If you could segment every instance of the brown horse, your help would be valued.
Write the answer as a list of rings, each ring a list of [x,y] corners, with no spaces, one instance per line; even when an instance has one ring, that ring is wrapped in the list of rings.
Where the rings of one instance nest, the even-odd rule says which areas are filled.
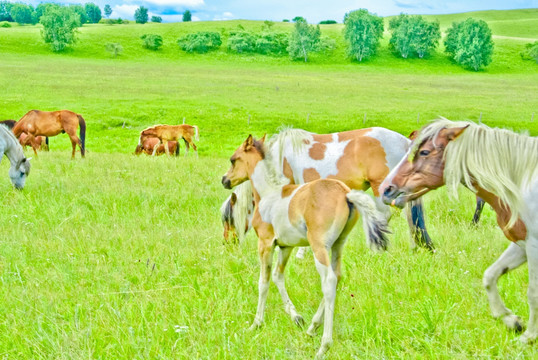
[[[48,145],[48,137],[42,136],[35,136],[29,145],[33,148],[35,148],[43,151],[47,151],[49,150]],[[25,149],[28,144],[25,139],[29,136],[27,134],[23,132],[20,136],[19,138],[19,142]]]
[[[155,146],[158,145],[155,155],[161,155],[165,153],[164,144],[161,144],[159,138],[145,138],[143,145],[137,145],[135,151],[135,155],[140,155],[141,153],[145,153],[148,155],[152,155],[154,150]],[[168,141],[168,149],[170,153],[174,153],[175,156],[179,156],[180,150],[179,145],[177,141]]]
[[[46,111],[31,110],[20,119],[14,126],[13,131],[17,139],[24,131],[28,136],[22,145],[32,144],[36,136],[46,136],[48,137],[57,135],[61,133],[67,133],[72,143],[72,157],[74,159],[77,143],[81,150],[81,156],[85,157],[85,143],[86,123],[82,116],[71,111],[63,110],[50,112]],[[76,134],[77,127],[80,127],[80,139]],[[37,157],[37,148],[32,145],[34,152]]]
[[[144,130],[140,133],[139,146],[143,144],[146,138],[150,137],[157,138],[160,140],[159,144],[163,143],[166,154],[170,156],[167,144],[170,141],[179,141],[179,139],[183,139],[186,146],[186,150],[185,157],[187,154],[191,145],[198,157],[197,148],[193,141],[194,137],[198,142],[199,138],[199,131],[197,126],[184,124],[182,125],[155,125]],[[153,154],[155,154],[157,150],[158,144],[154,148]]]

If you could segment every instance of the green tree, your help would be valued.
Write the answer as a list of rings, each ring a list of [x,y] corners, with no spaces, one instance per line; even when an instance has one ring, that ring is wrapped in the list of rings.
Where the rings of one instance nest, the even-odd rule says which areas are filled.
[[[301,21],[306,22],[306,19],[304,17],[300,16],[297,16],[293,18],[292,21],[293,22],[297,22]]]
[[[464,67],[477,71],[481,68],[490,64],[492,59],[493,49],[493,42],[490,29],[485,21],[469,18],[461,22],[453,22],[452,27],[447,30],[447,35],[445,39],[445,50],[454,61]]]
[[[35,19],[34,10],[31,6],[21,3],[16,3],[12,5],[10,10],[11,16],[16,23],[23,24],[31,24],[35,23]]]
[[[162,23],[162,17],[158,16],[152,16],[151,18],[151,22],[156,23]]]
[[[143,46],[148,49],[153,50],[158,50],[163,44],[163,40],[161,36],[160,35],[152,34],[145,34],[140,37],[143,41]]]
[[[261,34],[256,41],[255,47],[255,51],[258,53],[268,55],[270,54],[275,55],[281,55],[286,53],[288,45],[288,34],[281,32],[276,32],[268,30],[261,33]]]
[[[392,33],[390,41],[390,46],[404,58],[415,56],[422,58],[430,53],[437,45],[441,36],[439,22],[428,22],[423,17],[418,15],[414,16],[410,16],[405,14],[402,14],[390,20],[389,29]]]
[[[231,32],[228,41],[228,49],[240,53],[244,53],[251,52],[255,51],[256,46],[257,36],[252,33],[247,31],[242,30],[238,31]]]
[[[188,22],[192,21],[192,15],[190,11],[189,10],[185,10],[183,14],[182,21],[184,22]]]
[[[113,11],[110,5],[108,4],[107,3],[104,7],[104,13],[107,18],[109,18]]]
[[[379,42],[383,35],[383,19],[377,15],[369,13],[366,9],[360,9],[346,14],[344,20],[344,36],[347,43],[347,52],[348,56],[357,60],[360,61],[371,56],[376,52]]]
[[[39,21],[42,15],[45,13],[46,9],[52,6],[58,6],[58,4],[52,3],[41,3],[36,7],[35,11],[35,15],[38,22]]]
[[[295,23],[294,30],[289,37],[288,49],[289,56],[293,59],[303,58],[306,63],[308,60],[308,55],[312,52],[319,50],[321,32],[319,26],[309,25],[306,20],[297,19]]]
[[[92,3],[87,3],[84,5],[85,11],[86,13],[90,23],[96,24],[97,23],[101,20],[102,16],[101,9],[96,4]]]
[[[144,24],[148,22],[148,9],[142,6],[141,6],[135,10],[134,18],[136,23]]]
[[[538,41],[537,41],[533,43],[529,43],[525,45],[525,48],[520,54],[523,60],[534,60],[537,64],[538,62]]]
[[[79,15],[80,20],[80,24],[85,24],[89,22],[89,19],[86,12],[84,7],[82,5],[76,4],[72,4],[68,6],[77,14]]]
[[[10,21],[10,22],[14,21],[11,15],[11,9],[13,5],[11,2],[5,1],[0,1],[0,21]]]
[[[45,42],[50,44],[53,51],[58,52],[64,50],[67,46],[76,42],[76,30],[80,25],[80,16],[76,13],[72,7],[58,6],[55,6],[47,8],[40,21],[43,26],[41,34]]]
[[[192,52],[205,53],[211,50],[217,49],[221,46],[222,42],[219,32],[210,32],[200,31],[202,32],[192,33],[188,34],[177,41],[181,49],[187,52]]]

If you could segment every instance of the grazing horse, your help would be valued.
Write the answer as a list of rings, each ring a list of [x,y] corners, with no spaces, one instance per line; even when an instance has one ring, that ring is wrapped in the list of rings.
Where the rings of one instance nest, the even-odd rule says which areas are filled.
[[[135,155],[139,155],[143,152],[148,155],[152,155],[154,151],[156,145],[158,145],[154,155],[161,155],[165,153],[164,144],[161,144],[159,138],[149,137],[144,140],[143,144],[137,146],[135,150]],[[179,156],[180,147],[178,141],[169,141],[167,145],[168,145],[168,150],[170,153],[174,153],[175,156]]]
[[[9,176],[13,185],[17,189],[23,189],[25,184],[26,179],[30,172],[30,161],[24,155],[23,149],[11,131],[7,126],[0,125],[0,162],[5,154],[10,161],[11,165],[9,172]]]
[[[199,130],[197,126],[184,124],[182,125],[155,125],[144,130],[140,133],[139,146],[143,144],[146,138],[151,137],[158,138],[160,142],[154,147],[153,154],[154,156],[159,143],[164,144],[166,154],[170,156],[167,145],[167,142],[172,141],[179,141],[179,139],[183,139],[185,143],[186,149],[185,157],[187,154],[191,145],[198,157],[197,148],[193,141],[194,137],[198,142],[199,138]]]
[[[229,189],[247,180],[251,181],[256,206],[253,221],[253,226],[259,239],[258,246],[261,263],[261,271],[259,281],[259,296],[257,312],[251,328],[255,329],[262,325],[271,274],[273,252],[277,245],[280,249],[278,261],[272,276],[284,303],[285,310],[296,324],[301,325],[305,322],[297,312],[287,293],[284,282],[284,271],[293,247],[310,245],[313,250],[316,268],[321,278],[323,299],[306,334],[313,336],[317,328],[324,322],[324,330],[320,348],[315,357],[321,358],[332,343],[333,318],[337,283],[341,275],[341,254],[348,234],[358,220],[358,212],[362,215],[364,230],[370,245],[385,250],[387,243],[387,225],[385,217],[378,211],[373,199],[361,191],[352,190],[341,181],[332,179],[322,179],[299,185],[291,185],[273,165],[270,154],[264,145],[264,138],[256,142],[250,134],[245,142],[236,150],[231,158],[231,167],[221,180],[224,187]]]
[[[224,238],[226,243],[229,242],[230,232],[231,234],[231,242],[242,242],[244,239],[246,234],[252,226],[252,220],[254,212],[254,205],[255,205],[252,192],[252,188],[249,181],[246,181],[236,187],[232,193],[221,206],[221,217],[224,229]]]
[[[42,136],[38,136],[34,137],[30,144],[31,147],[36,149],[48,151],[49,150],[48,141],[48,137]],[[27,145],[26,139],[28,136],[25,132],[21,133],[21,134],[19,138],[19,142],[23,147],[23,149],[25,149]]]
[[[24,131],[28,136],[23,145],[31,144],[37,157],[37,148],[33,145],[35,136],[45,136],[49,137],[57,135],[61,133],[67,133],[72,143],[72,158],[74,158],[77,144],[80,148],[82,157],[85,157],[85,143],[86,123],[82,116],[73,112],[66,110],[55,111],[51,112],[35,110],[31,110],[20,119],[14,126],[13,131],[17,139]],[[80,127],[80,139],[76,134],[77,127]]]
[[[483,279],[493,317],[502,319],[509,329],[521,330],[525,327],[523,321],[505,306],[498,292],[497,283],[501,276],[527,262],[529,274],[528,297],[530,316],[527,330],[521,335],[520,340],[524,343],[533,342],[538,336],[538,139],[501,129],[495,129],[469,122],[453,122],[442,118],[424,127],[408,152],[386,178],[381,187],[385,203],[401,207],[408,201],[415,199],[430,191],[446,184],[450,192],[454,194],[461,183],[474,192],[494,209],[497,215],[497,221],[505,236],[512,242],[498,260],[486,270]]]

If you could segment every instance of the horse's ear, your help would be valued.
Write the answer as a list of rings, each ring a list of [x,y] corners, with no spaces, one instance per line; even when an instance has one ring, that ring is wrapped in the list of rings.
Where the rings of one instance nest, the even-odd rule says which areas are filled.
[[[237,195],[234,193],[232,193],[230,201],[232,206],[233,205],[236,203],[237,199]]]
[[[30,158],[26,158],[26,161],[30,161],[32,158],[31,156]]]
[[[451,141],[455,139],[462,134],[464,130],[465,130],[470,126],[468,125],[467,125],[463,127],[452,128],[446,129],[447,133],[446,134],[448,141]]]
[[[418,134],[418,130],[413,130],[408,136],[409,139],[411,140],[415,140]]]
[[[260,140],[259,138],[259,142],[263,144],[265,142],[266,138],[266,132]]]
[[[243,144],[243,149],[246,151],[250,149],[253,146],[254,140],[251,134],[250,133],[248,137]]]

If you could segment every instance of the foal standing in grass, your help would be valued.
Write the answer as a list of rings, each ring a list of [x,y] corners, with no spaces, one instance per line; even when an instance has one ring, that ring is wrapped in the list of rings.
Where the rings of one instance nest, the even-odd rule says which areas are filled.
[[[361,191],[352,190],[340,180],[326,179],[317,180],[301,185],[287,185],[290,181],[276,171],[264,144],[265,137],[257,142],[250,134],[245,142],[237,149],[231,158],[231,167],[221,180],[225,188],[230,189],[247,180],[251,181],[256,205],[253,221],[253,226],[259,239],[258,247],[261,264],[259,283],[259,298],[257,312],[251,330],[262,325],[271,274],[273,252],[276,246],[280,248],[278,263],[272,275],[273,280],[279,291],[285,306],[286,311],[297,325],[301,325],[305,322],[297,312],[285,289],[284,271],[293,247],[310,245],[313,250],[316,268],[321,278],[323,298],[307,332],[312,337],[317,329],[324,322],[324,327],[321,345],[316,357],[321,358],[332,343],[333,318],[337,283],[341,276],[341,257],[346,238],[358,219],[358,210],[363,218],[363,225],[369,244],[380,249],[385,249],[387,245],[387,225],[385,217],[378,211],[372,198]]]

